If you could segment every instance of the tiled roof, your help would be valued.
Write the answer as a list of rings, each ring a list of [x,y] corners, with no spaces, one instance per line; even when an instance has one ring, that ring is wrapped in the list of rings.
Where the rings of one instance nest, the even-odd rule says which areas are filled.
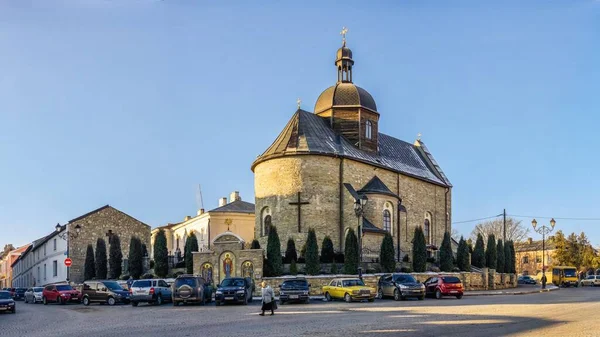
[[[518,252],[537,251],[541,251],[543,248],[543,244],[542,240],[537,240],[539,241],[532,241],[530,244],[528,241],[520,242],[516,242],[514,243],[515,251]],[[552,250],[556,249],[556,247],[555,243],[550,240],[546,240],[545,245],[545,249],[548,250]]]
[[[427,161],[416,146],[379,132],[379,153],[375,154],[358,149],[328,126],[326,120],[312,113],[298,109],[274,142],[263,154],[256,159],[252,165],[252,170],[259,163],[268,159],[290,155],[312,154],[344,157],[387,169],[443,186],[451,186],[447,180],[443,180],[431,165]]]
[[[374,176],[362,189],[357,192],[360,194],[383,194],[398,197],[398,196],[391,191],[377,176]]]
[[[388,232],[384,230],[380,228],[379,228],[370,222],[367,218],[363,216],[363,224],[361,228],[363,232],[368,232],[384,234]]]
[[[209,211],[209,213],[224,212],[249,213],[254,213],[255,211],[255,205],[251,203],[240,200],[235,201]]]

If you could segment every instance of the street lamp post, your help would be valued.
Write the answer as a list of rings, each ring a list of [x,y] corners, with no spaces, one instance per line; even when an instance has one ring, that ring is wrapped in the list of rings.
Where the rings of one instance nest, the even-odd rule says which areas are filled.
[[[364,207],[367,201],[367,197],[364,195],[359,198],[355,200],[354,207],[355,215],[356,213],[358,223],[357,228],[358,232],[357,232],[359,251],[359,261],[358,274],[362,276],[362,270],[361,266],[362,260],[362,226],[361,222],[364,211]]]
[[[550,221],[550,227],[543,225],[538,227],[535,219],[532,220],[532,226],[534,230],[538,233],[542,235],[543,248],[542,251],[542,289],[546,288],[545,262],[545,236],[551,233],[556,225],[556,221],[552,218]]]
[[[74,227],[75,231],[76,232],[72,232],[68,230],[61,232],[62,227],[58,222],[55,228],[59,237],[64,240],[67,241],[67,257],[71,257],[69,255],[69,239],[73,239],[77,238],[80,232],[81,228],[82,227],[78,224]],[[70,268],[71,267],[67,266],[67,274],[66,281],[69,282],[70,275]]]

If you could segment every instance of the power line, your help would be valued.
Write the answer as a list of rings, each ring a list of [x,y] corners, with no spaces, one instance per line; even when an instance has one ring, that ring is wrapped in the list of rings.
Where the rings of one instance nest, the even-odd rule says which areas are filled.
[[[484,220],[486,220],[500,217],[503,214],[500,214],[498,215],[487,217],[476,219],[461,221],[456,222],[452,222],[452,224],[457,224],[473,222]]]
[[[507,216],[519,218],[526,218],[547,219],[552,219],[552,218],[556,220],[565,220],[584,221],[600,221],[600,218],[579,218],[559,217],[552,217],[540,216],[520,215],[513,215],[511,214]]]

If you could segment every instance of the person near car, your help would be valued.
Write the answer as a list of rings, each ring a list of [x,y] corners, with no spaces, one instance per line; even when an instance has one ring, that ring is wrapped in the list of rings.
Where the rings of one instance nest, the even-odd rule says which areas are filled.
[[[263,311],[258,315],[264,316],[266,311],[270,310],[271,311],[271,315],[274,315],[274,293],[273,289],[269,286],[267,284],[264,280],[261,284],[262,306],[261,310]]]
[[[127,281],[127,285],[128,289],[131,289],[131,287],[134,281],[131,275]]]

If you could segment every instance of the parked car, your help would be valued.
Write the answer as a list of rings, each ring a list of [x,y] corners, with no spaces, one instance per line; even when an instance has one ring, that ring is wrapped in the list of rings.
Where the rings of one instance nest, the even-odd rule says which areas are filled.
[[[302,302],[308,305],[309,301],[310,285],[306,279],[302,278],[292,279],[286,280],[279,286],[280,290],[280,304],[284,304],[287,302]]]
[[[181,303],[185,304],[190,303],[201,303],[203,304],[212,302],[212,295],[214,287],[201,276],[189,275],[179,275],[176,279],[172,287],[172,301],[174,306],[177,306]]]
[[[15,288],[14,296],[14,300],[24,300],[24,295],[27,289],[25,288]]]
[[[377,293],[376,289],[366,286],[362,280],[358,278],[336,278],[331,281],[330,284],[323,287],[323,292],[327,301],[330,301],[334,299],[342,299],[347,302],[367,300],[373,302]]]
[[[537,281],[535,279],[528,275],[522,275],[524,276],[519,276],[517,282],[519,284],[533,284],[533,285],[537,284]]]
[[[586,278],[581,280],[580,283],[581,286],[600,286],[600,275],[588,275]]]
[[[0,291],[0,312],[10,311],[12,314],[16,313],[16,304],[12,297],[11,296],[10,292],[6,291]]]
[[[42,301],[45,305],[51,302],[55,302],[60,304],[64,304],[68,302],[81,302],[81,294],[78,290],[72,289],[74,288],[67,284],[53,284],[46,286],[42,292]]]
[[[9,293],[12,299],[13,298],[14,300],[16,289],[17,288],[7,288],[7,290]]]
[[[225,303],[241,303],[245,305],[252,301],[253,290],[253,281],[249,278],[234,277],[236,278],[227,278],[217,285],[215,296],[215,304],[218,306]]]
[[[436,276],[428,278],[424,283],[426,290],[426,296],[435,296],[435,298],[440,299],[444,296],[453,296],[458,299],[462,299],[464,293],[462,284],[459,278],[454,276],[445,276]]]
[[[43,294],[43,287],[35,287],[31,288],[28,288],[24,296],[25,303],[32,303],[34,304],[38,302],[42,302]]]
[[[402,274],[389,274],[381,276],[378,283],[378,298],[393,297],[395,301],[404,300],[407,298],[418,298],[419,300],[423,300],[425,296],[425,288],[424,284],[418,282],[412,275],[400,273]]]
[[[165,301],[172,301],[172,291],[170,286],[162,279],[145,279],[134,281],[129,291],[131,304],[136,307],[141,302],[160,305]]]
[[[95,281],[85,281],[83,284],[81,297],[82,299],[82,303],[87,306],[91,303],[106,303],[112,306],[119,302],[125,304],[129,304],[129,292],[125,290],[115,281],[93,280]]]

